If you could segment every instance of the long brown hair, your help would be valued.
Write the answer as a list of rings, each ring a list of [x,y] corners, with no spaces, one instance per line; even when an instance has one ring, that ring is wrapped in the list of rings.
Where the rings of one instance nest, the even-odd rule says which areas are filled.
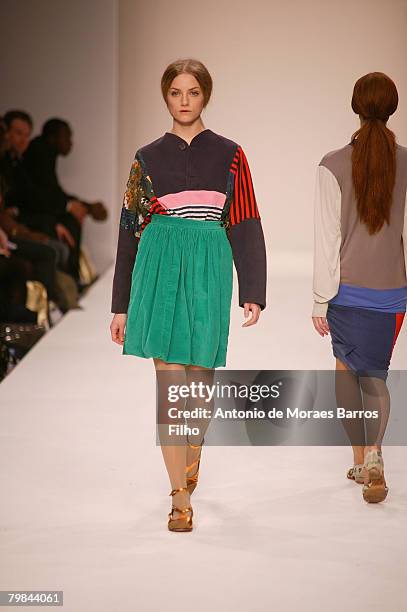
[[[362,125],[352,136],[352,175],[359,219],[367,225],[370,235],[379,232],[385,221],[389,223],[392,198],[396,172],[396,144],[395,135],[386,125],[389,116],[393,114],[397,108],[398,102],[398,92],[395,84],[386,74],[379,72],[372,72],[358,79],[355,84],[352,99],[352,109],[363,120]]]
[[[161,80],[161,90],[165,102],[167,98],[167,94],[172,82],[179,74],[186,73],[192,74],[197,80],[201,87],[204,98],[204,107],[208,104],[212,91],[213,84],[211,76],[208,70],[204,64],[198,60],[189,58],[187,59],[180,59],[175,61],[168,65],[163,74]]]

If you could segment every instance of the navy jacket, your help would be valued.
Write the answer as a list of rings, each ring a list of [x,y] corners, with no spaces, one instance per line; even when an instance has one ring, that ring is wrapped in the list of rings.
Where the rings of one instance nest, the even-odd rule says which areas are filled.
[[[240,145],[206,128],[196,135],[189,144],[176,134],[166,132],[163,136],[138,150],[131,167],[121,212],[116,260],[113,284],[111,313],[127,313],[130,294],[132,273],[138,248],[138,240],[153,214],[166,214],[203,220],[219,220],[225,228],[231,246],[239,284],[239,305],[243,307],[245,302],[259,304],[262,310],[266,305],[266,252],[263,232],[248,163]]]

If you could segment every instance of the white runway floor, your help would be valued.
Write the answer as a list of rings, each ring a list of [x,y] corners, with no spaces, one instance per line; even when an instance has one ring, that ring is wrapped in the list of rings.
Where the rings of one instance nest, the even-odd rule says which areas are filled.
[[[111,268],[82,300],[83,311],[71,311],[35,347],[0,386],[1,480],[0,531],[1,549],[0,590],[63,590],[65,612],[107,612],[195,610],[303,612],[322,610],[331,612],[406,611],[405,581],[407,574],[407,448],[389,447],[384,449],[389,495],[384,504],[368,505],[363,500],[360,486],[344,478],[352,459],[349,447],[208,447],[203,450],[199,485],[192,497],[194,512],[194,532],[177,534],[168,532],[166,524],[171,501],[169,484],[160,450],[155,443],[155,379],[152,361],[121,355],[121,348],[109,340],[111,276]],[[241,329],[242,312],[236,304],[236,278],[227,367],[238,369],[326,369],[334,367],[329,338],[320,339],[312,329],[309,266],[304,264],[305,272],[270,278],[269,305],[256,328]],[[407,367],[407,328],[402,329],[392,363],[393,370]],[[274,258],[274,269],[297,270],[296,261],[287,261],[282,253],[280,262]]]

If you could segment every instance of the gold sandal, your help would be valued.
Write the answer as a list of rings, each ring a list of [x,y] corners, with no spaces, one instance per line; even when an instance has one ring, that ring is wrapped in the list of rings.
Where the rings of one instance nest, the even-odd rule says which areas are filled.
[[[171,511],[168,515],[169,518],[168,523],[168,528],[170,531],[181,532],[192,531],[193,526],[192,523],[193,510],[191,506],[181,509],[173,505]],[[180,487],[171,491],[169,495],[172,496],[181,491],[188,490],[187,487]],[[173,511],[177,511],[183,515],[173,519]]]
[[[203,440],[201,445],[195,445],[191,444],[188,439],[188,444],[190,448],[196,449],[200,449],[199,457],[188,466],[186,468],[186,474],[197,464],[197,468],[195,472],[192,476],[187,476],[187,488],[191,496],[197,485],[199,474],[199,470],[201,457]]]

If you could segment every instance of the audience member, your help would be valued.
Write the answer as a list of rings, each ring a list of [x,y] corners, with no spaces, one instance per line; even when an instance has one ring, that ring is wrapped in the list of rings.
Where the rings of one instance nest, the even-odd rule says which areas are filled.
[[[13,134],[12,142],[14,147],[10,149],[10,142],[8,136],[10,130],[5,122],[6,131],[3,140],[3,151],[0,157],[0,174],[2,182],[0,200],[0,227],[17,247],[13,257],[25,259],[30,263],[28,268],[31,279],[41,281],[47,290],[48,298],[58,303],[58,295],[56,287],[56,273],[57,253],[61,251],[61,246],[56,247],[45,233],[31,229],[17,220],[14,208],[4,206],[4,201],[11,192],[16,196],[18,183],[27,195],[31,193],[31,187],[18,161],[19,157],[28,145],[31,126],[31,118],[25,113],[15,111],[11,121]]]
[[[4,119],[6,126],[7,149],[2,160],[0,171],[7,185],[7,189],[5,193],[5,208],[9,216],[18,219],[19,225],[12,228],[3,228],[11,233],[12,237],[30,238],[35,241],[39,241],[53,248],[56,254],[56,263],[59,269],[67,271],[67,264],[69,256],[69,247],[63,238],[63,228],[59,234],[56,225],[57,221],[54,213],[48,213],[45,206],[46,196],[43,190],[32,181],[23,163],[23,156],[28,146],[32,130],[32,119],[25,111],[14,110],[6,113]],[[29,235],[26,229],[34,230],[34,234]]]
[[[102,202],[87,202],[73,195],[67,194],[60,185],[57,175],[56,168],[57,157],[60,155],[65,156],[69,154],[72,148],[72,131],[68,123],[61,119],[54,118],[49,120],[44,124],[41,135],[31,141],[24,155],[24,166],[36,189],[41,190],[41,195],[35,204],[37,213],[40,210],[53,217],[58,237],[67,241],[70,248],[68,267],[69,272],[79,283],[79,261],[82,225],[86,214],[97,220],[105,220],[108,212]],[[50,229],[44,228],[47,234]]]
[[[83,219],[88,215],[101,222],[107,218],[107,210],[102,202],[88,202],[64,191],[57,178],[56,163],[59,155],[67,156],[72,148],[72,131],[68,123],[61,119],[51,119],[44,124],[41,135],[30,141],[34,124],[29,114],[20,110],[11,110],[5,114],[4,121],[0,119],[0,321],[13,321],[17,323],[36,322],[36,313],[26,309],[26,280],[39,280],[47,289],[48,298],[58,304],[61,300],[65,305],[64,311],[72,307],[77,307],[77,287],[80,287],[79,262]]]
[[[26,282],[30,277],[30,262],[24,259],[16,256],[11,250],[9,244],[9,238],[6,232],[0,226],[0,322],[9,322],[32,323],[36,323],[36,313],[26,308]],[[6,130],[4,122],[0,118],[0,162],[2,161],[6,148],[6,143],[5,134]],[[5,177],[0,173],[0,212],[3,205],[3,196],[6,185]]]

